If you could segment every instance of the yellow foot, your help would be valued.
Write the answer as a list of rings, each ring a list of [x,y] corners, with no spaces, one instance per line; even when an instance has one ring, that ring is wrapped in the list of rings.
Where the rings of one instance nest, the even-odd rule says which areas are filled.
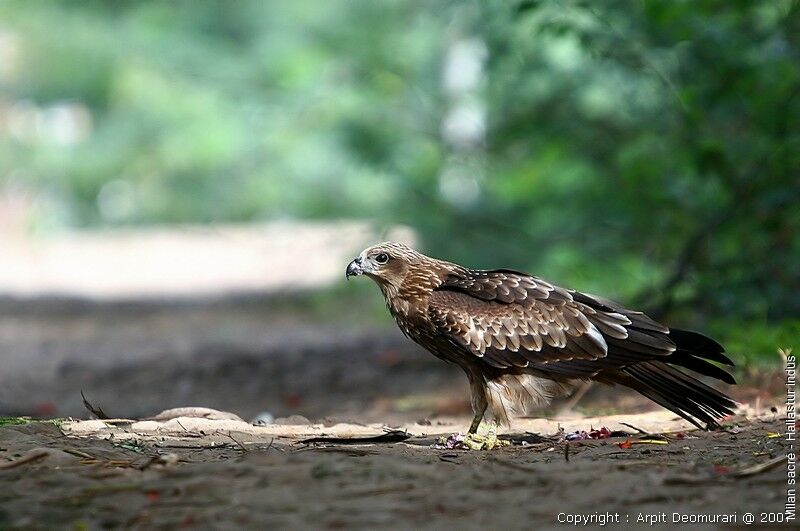
[[[434,447],[441,449],[450,449],[487,450],[510,445],[510,441],[497,438],[497,427],[495,423],[489,423],[487,428],[485,434],[476,433],[463,435],[459,433],[444,437],[440,437]],[[478,431],[484,431],[485,424],[481,424]]]
[[[471,450],[491,450],[497,447],[507,446],[510,445],[510,441],[499,439],[497,436],[496,431],[488,431],[485,435],[477,434],[468,434],[464,437],[463,444]]]

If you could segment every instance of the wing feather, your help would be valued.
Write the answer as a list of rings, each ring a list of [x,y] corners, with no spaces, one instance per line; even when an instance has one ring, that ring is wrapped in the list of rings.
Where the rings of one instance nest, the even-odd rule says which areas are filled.
[[[501,368],[534,366],[574,360],[594,360],[607,356],[608,346],[602,333],[567,292],[544,281],[515,272],[503,270],[496,273],[480,271],[456,278],[434,292],[429,301],[429,317],[434,326],[470,354],[481,358],[490,365]]]
[[[492,366],[500,368],[521,367],[538,367],[553,372],[580,377],[592,376],[605,369],[615,369],[630,363],[669,356],[677,348],[667,335],[670,330],[640,312],[632,312],[609,300],[561,288],[541,279],[510,270],[479,271],[465,270],[455,274],[434,291],[429,301],[429,318],[438,331],[446,335],[468,355],[479,357]]]

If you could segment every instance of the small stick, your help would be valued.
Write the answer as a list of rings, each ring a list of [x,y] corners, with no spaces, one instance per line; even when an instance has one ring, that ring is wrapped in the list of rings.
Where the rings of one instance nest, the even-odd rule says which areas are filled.
[[[229,438],[245,452],[249,452],[249,449],[247,448],[240,442],[231,435],[230,432],[226,433],[220,431],[216,433],[226,436]]]
[[[631,424],[624,422],[620,422],[620,424],[621,424],[635,430],[640,434],[649,435],[649,433]]]
[[[97,459],[96,457],[91,455],[91,454],[74,449],[70,448],[64,448],[63,451],[70,454],[86,459]]]
[[[740,470],[732,474],[735,477],[740,478],[752,476],[772,469],[778,466],[787,460],[787,455],[779,456],[768,461],[750,466]]]
[[[15,468],[24,464],[36,461],[44,458],[50,455],[50,451],[43,449],[33,450],[16,460],[7,462],[0,462],[0,470],[5,470]]]

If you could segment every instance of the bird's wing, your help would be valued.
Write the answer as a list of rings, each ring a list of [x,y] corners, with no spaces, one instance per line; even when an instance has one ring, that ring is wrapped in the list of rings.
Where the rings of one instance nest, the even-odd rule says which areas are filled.
[[[497,368],[534,367],[572,377],[590,377],[605,369],[616,368],[638,361],[662,358],[674,352],[676,347],[668,336],[669,329],[653,321],[643,314],[626,310],[612,302],[560,288],[541,279],[510,270],[477,271],[469,270],[452,276],[434,291],[429,300],[428,315],[435,328],[454,345]]]

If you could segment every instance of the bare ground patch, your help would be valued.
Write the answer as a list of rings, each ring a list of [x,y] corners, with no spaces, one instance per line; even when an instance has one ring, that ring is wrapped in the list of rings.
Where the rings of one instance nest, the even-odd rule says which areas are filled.
[[[413,436],[403,442],[390,444],[299,444],[304,437],[325,435],[348,437],[381,434],[381,425],[336,424],[251,426],[234,420],[214,420],[183,417],[142,423],[93,421],[61,424],[42,422],[0,427],[0,527],[101,527],[214,528],[266,527],[335,528],[417,527],[426,528],[522,528],[558,526],[558,513],[620,513],[622,521],[656,513],[722,514],[784,510],[786,465],[764,470],[751,468],[785,455],[782,420],[772,415],[733,419],[722,432],[689,431],[683,422],[659,412],[625,417],[575,418],[560,422],[566,432],[602,426],[630,431],[628,437],[562,442],[556,437],[526,446],[513,445],[488,451],[438,450],[430,447],[437,435],[463,430],[467,419],[444,418],[428,423],[400,426]],[[559,425],[555,421],[523,420],[510,432],[517,436],[530,432],[554,436]],[[666,434],[653,439],[619,423],[624,421],[646,432]],[[662,443],[639,443],[643,440],[658,440]]]

